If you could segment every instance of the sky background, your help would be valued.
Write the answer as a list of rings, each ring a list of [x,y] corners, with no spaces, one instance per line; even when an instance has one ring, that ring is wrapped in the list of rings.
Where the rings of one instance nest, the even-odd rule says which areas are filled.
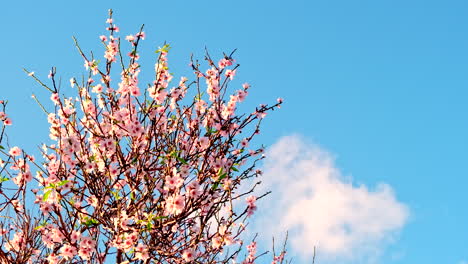
[[[0,97],[9,100],[9,112],[15,125],[10,129],[10,142],[30,150],[48,138],[48,129],[45,116],[31,98],[33,92],[40,98],[48,98],[47,93],[22,72],[22,66],[30,69],[45,80],[50,68],[55,65],[66,86],[71,76],[80,76],[83,71],[83,62],[73,45],[71,36],[77,37],[83,49],[101,56],[103,50],[97,37],[105,32],[107,9],[112,8],[122,36],[137,32],[144,22],[147,38],[141,45],[142,79],[149,82],[153,70],[154,50],[166,40],[173,47],[168,58],[172,71],[179,75],[189,74],[189,54],[202,58],[205,45],[216,58],[237,48],[235,58],[241,65],[236,78],[239,84],[247,81],[253,86],[244,109],[250,109],[260,103],[273,103],[278,96],[285,99],[282,109],[269,114],[257,142],[270,146],[269,157],[265,163],[265,187],[274,190],[269,203],[282,211],[271,210],[267,202],[259,208],[257,224],[259,233],[271,234],[277,232],[279,227],[291,230],[290,251],[295,263],[311,263],[310,253],[314,244],[318,246],[316,263],[433,263],[462,264],[468,262],[468,136],[468,15],[468,2],[451,0],[307,1],[254,1],[140,1],[131,4],[127,1],[26,1],[2,1],[0,11],[1,42]]]

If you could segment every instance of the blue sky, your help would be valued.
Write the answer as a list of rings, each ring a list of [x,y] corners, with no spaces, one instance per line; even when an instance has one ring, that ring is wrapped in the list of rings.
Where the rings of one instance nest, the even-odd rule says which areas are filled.
[[[148,36],[143,44],[142,63],[147,65],[141,76],[150,78],[154,50],[166,40],[173,47],[169,59],[174,71],[179,74],[188,73],[187,63],[191,52],[201,58],[205,45],[215,57],[237,48],[236,59],[241,65],[236,80],[250,82],[253,86],[245,108],[282,97],[286,100],[282,109],[269,115],[258,141],[272,146],[282,138],[295,134],[326,152],[334,159],[333,165],[345,179],[352,177],[353,186],[366,185],[372,192],[380,182],[392,187],[395,200],[408,208],[409,215],[404,224],[391,235],[393,242],[382,244],[376,263],[460,263],[468,258],[468,215],[467,211],[468,159],[468,5],[466,1],[445,0],[339,1],[292,0],[288,1],[139,1],[136,5],[125,1],[81,1],[74,3],[63,1],[6,1],[0,10],[0,23],[2,30],[0,76],[0,97],[10,101],[10,114],[15,124],[10,131],[10,141],[30,149],[47,138],[48,133],[45,118],[30,97],[33,92],[45,98],[46,94],[23,73],[21,68],[25,67],[46,78],[51,66],[56,66],[66,82],[71,76],[82,72],[82,60],[74,48],[71,36],[76,36],[84,49],[102,53],[97,37],[104,33],[107,8],[112,8],[123,35],[136,32],[143,22]]]

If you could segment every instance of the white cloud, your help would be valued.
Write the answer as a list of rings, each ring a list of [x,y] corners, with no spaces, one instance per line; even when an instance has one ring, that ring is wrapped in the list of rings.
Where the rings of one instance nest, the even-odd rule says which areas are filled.
[[[388,184],[382,183],[371,189],[363,185],[357,186],[352,183],[350,178],[345,178],[335,166],[331,155],[318,147],[308,144],[298,136],[288,136],[282,138],[268,150],[264,166],[264,173],[260,192],[272,189],[272,194],[259,201],[259,214],[253,219],[254,229],[259,231],[261,236],[266,239],[265,244],[271,241],[272,236],[279,237],[289,229],[289,248],[304,259],[311,259],[314,245],[317,247],[317,258],[326,259],[337,259],[362,262],[373,262],[393,236],[401,230],[407,221],[409,212],[408,208],[403,204],[397,201],[394,192]]]

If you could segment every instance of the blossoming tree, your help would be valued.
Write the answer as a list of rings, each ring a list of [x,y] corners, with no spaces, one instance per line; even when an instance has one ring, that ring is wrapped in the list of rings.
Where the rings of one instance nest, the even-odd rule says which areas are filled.
[[[256,197],[251,194],[256,185],[247,188],[239,188],[245,180],[262,174],[255,166],[262,157],[263,148],[249,149],[249,143],[259,132],[260,123],[267,112],[281,106],[281,99],[271,106],[261,105],[251,113],[236,114],[236,108],[247,96],[250,85],[246,84],[236,91],[231,91],[228,87],[238,68],[230,53],[216,62],[206,53],[207,70],[203,70],[199,62],[191,58],[190,66],[194,72],[193,81],[183,76],[175,85],[168,67],[167,55],[170,48],[167,44],[157,50],[154,81],[143,90],[139,84],[138,44],[146,38],[143,29],[121,41],[117,36],[118,29],[110,13],[107,23],[108,35],[99,37],[106,49],[102,64],[91,54],[86,55],[75,40],[79,52],[83,58],[87,75],[81,82],[72,77],[70,84],[76,92],[71,98],[62,94],[56,81],[56,69],[52,69],[47,82],[40,80],[33,72],[25,71],[51,93],[51,112],[44,104],[39,105],[47,113],[52,144],[43,144],[41,163],[18,146],[10,146],[4,138],[5,128],[13,123],[7,114],[5,101],[0,101],[0,119],[2,123],[0,138],[1,165],[0,220],[0,263],[229,263],[253,263],[258,256],[254,240],[244,243],[241,236],[249,218],[256,209]],[[283,263],[284,246],[280,253],[273,252],[273,263]],[[129,43],[131,53],[125,54],[120,47],[125,42]],[[112,80],[116,67],[121,75],[118,83]]]

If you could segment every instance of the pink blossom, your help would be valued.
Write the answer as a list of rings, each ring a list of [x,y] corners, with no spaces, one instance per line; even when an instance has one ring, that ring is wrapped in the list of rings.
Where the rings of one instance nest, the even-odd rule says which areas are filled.
[[[241,142],[241,146],[244,148],[248,147],[248,144],[249,142],[247,138],[243,139]]]
[[[135,37],[138,37],[142,39],[143,40],[144,40],[146,36],[145,32],[140,32],[136,34]]]
[[[74,231],[76,230],[72,231],[71,235],[70,236],[71,242],[74,243],[79,240],[81,239],[81,232],[79,231]]]
[[[82,236],[81,239],[81,247],[90,248],[94,248],[96,244],[96,241],[95,241],[91,238],[88,236]]]
[[[50,98],[53,103],[54,101],[54,104],[59,104],[59,95],[56,93],[52,93],[51,97]]]
[[[93,195],[86,199],[86,200],[88,203],[89,204],[94,207],[96,207],[94,208],[98,207],[99,203],[98,198],[97,200],[96,196]]]
[[[228,59],[225,58],[221,59],[218,63],[218,67],[221,69],[225,68],[225,67],[233,65],[232,64],[232,60],[230,60]]]
[[[40,209],[43,214],[43,215],[47,216],[49,213],[53,211],[53,207],[50,203],[46,202],[42,202],[40,205]],[[43,198],[39,199],[42,200],[42,199]]]
[[[192,261],[194,259],[195,255],[194,253],[196,253],[191,249],[186,249],[185,251],[184,249],[182,256],[185,261],[188,262]]]
[[[98,84],[94,86],[92,90],[94,93],[101,93],[103,90],[103,86],[100,84]]]
[[[226,70],[225,75],[231,79],[229,80],[233,80],[234,77],[236,73],[236,70]]]
[[[256,200],[256,197],[252,195],[251,195],[246,198],[246,201],[248,205],[247,211],[247,215],[249,216],[253,215],[253,214],[256,209],[257,208],[255,204]]]
[[[59,255],[58,257],[55,253],[51,253],[47,258],[47,261],[51,264],[58,264],[60,260]]]
[[[166,176],[165,181],[166,179],[165,186],[165,188],[166,186],[168,190],[169,189],[179,188],[183,185],[184,181],[180,176],[179,174],[175,173],[172,177],[170,176]]]
[[[237,96],[239,101],[240,102],[244,101],[248,93],[246,90],[238,90]]]
[[[75,247],[71,245],[67,244],[66,244],[61,247],[61,253],[60,255],[65,258],[70,260],[71,259],[76,255],[77,255],[77,251]]]
[[[210,142],[208,137],[201,137],[200,139],[199,137],[199,142],[200,146],[203,150],[209,147]]]
[[[200,192],[200,185],[198,181],[199,180],[194,180],[194,181],[190,183],[187,187],[187,193],[188,197],[197,198],[199,196]]]
[[[81,247],[78,252],[78,255],[83,259],[87,260],[91,259],[91,256],[94,251],[93,249],[84,247]]]
[[[147,246],[140,243],[135,247],[135,256],[137,259],[145,261],[150,258],[148,251],[148,250]]]
[[[20,148],[16,146],[14,147],[13,147],[9,150],[9,154],[13,156],[17,156],[21,155],[21,151],[22,152]]]
[[[119,190],[123,188],[127,183],[128,182],[124,179],[122,179],[118,181],[117,182],[114,186],[115,189]]]
[[[13,239],[10,240],[9,243],[5,243],[4,246],[6,250],[11,251],[11,250],[19,252],[22,251],[26,241],[25,236],[23,232],[19,232],[14,234]]]
[[[4,125],[8,125],[6,126],[12,125],[12,122],[10,118],[6,118],[4,121]]]
[[[176,215],[180,214],[183,210],[185,206],[185,201],[183,196],[181,195],[173,195],[175,196],[171,196],[166,199],[166,212],[172,214]]]
[[[12,199],[11,202],[16,211],[20,211],[21,210],[21,206],[22,206],[20,202],[16,199]]]
[[[257,118],[262,119],[266,117],[267,113],[264,111],[256,111],[255,114]]]
[[[277,101],[278,103],[277,108],[281,108],[281,104],[283,103],[283,99],[282,98],[278,98]]]

